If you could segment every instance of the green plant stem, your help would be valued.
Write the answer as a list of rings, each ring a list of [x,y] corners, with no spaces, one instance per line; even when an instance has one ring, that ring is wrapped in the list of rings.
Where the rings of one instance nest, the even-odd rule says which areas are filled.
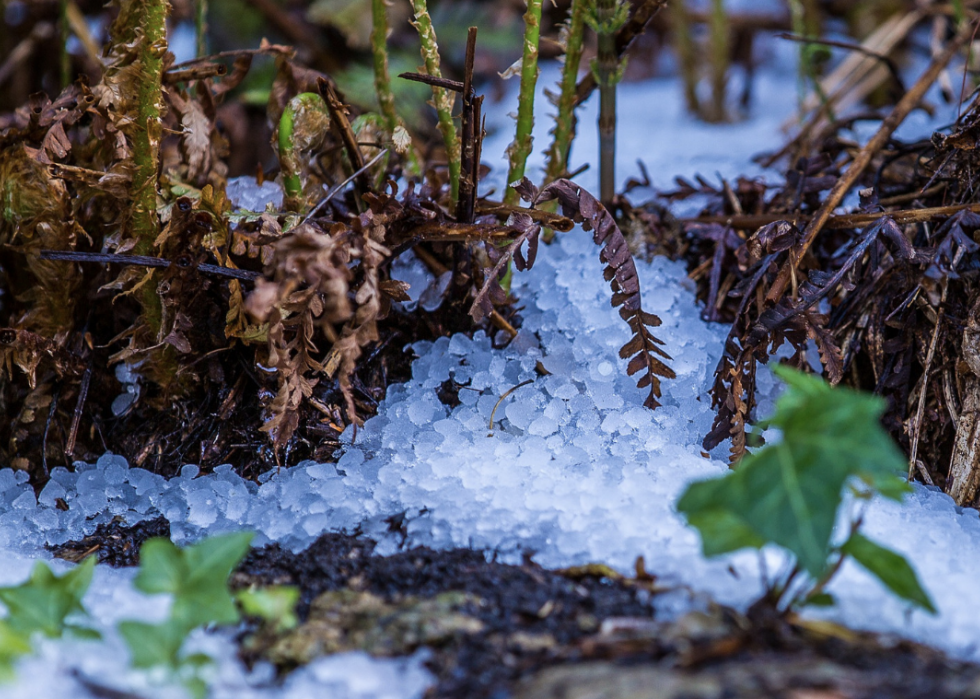
[[[615,159],[616,137],[616,84],[620,78],[620,68],[615,45],[615,33],[625,18],[616,0],[596,0],[595,9],[595,27],[597,34],[597,56],[594,66],[594,70],[600,95],[600,104],[598,124],[599,139],[600,183],[600,201],[609,209],[615,196]],[[617,13],[622,17],[617,22]]]
[[[131,209],[130,232],[138,241],[132,253],[142,255],[151,254],[153,244],[159,233],[159,219],[157,213],[157,183],[159,164],[159,148],[162,131],[161,117],[164,110],[162,91],[163,58],[166,51],[166,20],[170,10],[167,0],[131,0],[124,3],[114,26],[113,37],[116,44],[137,42],[134,63],[138,65],[132,116],[133,124],[130,136],[134,168],[131,187],[132,204]]]
[[[196,44],[196,53],[197,57],[208,55],[207,42],[207,24],[208,0],[195,0],[195,22]]]
[[[461,149],[452,115],[456,95],[451,91],[433,86],[433,103],[438,115],[438,128],[442,134],[447,154],[453,208],[458,197],[460,170]],[[426,0],[412,0],[415,19],[412,23],[419,33],[421,44],[421,51],[426,73],[433,77],[442,77],[437,39],[427,8]]]
[[[129,236],[136,240],[132,253],[139,255],[151,255],[160,230],[157,209],[157,194],[159,167],[159,149],[162,132],[162,116],[164,109],[162,86],[163,61],[167,45],[166,21],[170,8],[168,0],[127,0],[121,3],[120,11],[111,29],[113,42],[118,45],[136,43],[132,61],[126,66],[119,66],[122,71],[137,66],[130,116],[132,120],[127,135],[132,152],[133,169],[130,190],[130,213],[128,225]],[[150,333],[153,342],[159,342],[163,315],[162,307],[155,283],[144,284],[141,296],[142,318]]]
[[[404,129],[404,125],[398,115],[395,106],[395,100],[391,84],[388,59],[387,39],[389,32],[387,12],[388,0],[372,0],[372,31],[370,37],[373,59],[374,81],[379,108],[386,129],[393,137],[399,127]],[[404,154],[407,160],[409,172],[415,175],[420,175],[423,169],[417,152],[413,145],[409,145]],[[384,161],[385,165],[381,168],[382,172],[386,170],[389,155],[386,155]]]
[[[525,29],[521,69],[521,79],[516,130],[514,140],[508,149],[510,164],[508,175],[508,183],[518,182],[524,176],[527,158],[532,150],[533,111],[534,96],[538,74],[538,56],[542,7],[542,0],[527,0],[527,9],[524,17]],[[504,196],[504,203],[508,205],[516,205],[520,198],[515,190],[508,187]]]
[[[704,117],[710,122],[722,122],[727,119],[726,98],[727,78],[730,50],[728,19],[725,11],[724,0],[712,0],[709,28],[710,36],[710,49],[709,53],[711,98],[710,106]]]
[[[569,20],[564,30],[565,36],[565,52],[559,93],[556,104],[557,110],[552,144],[548,152],[548,161],[546,170],[545,185],[567,174],[569,153],[572,141],[575,135],[576,123],[574,112],[576,104],[576,86],[583,50],[584,21],[587,0],[572,0],[569,12]]]
[[[392,133],[399,123],[391,83],[388,63],[387,40],[389,28],[387,16],[387,0],[372,0],[372,31],[370,37],[373,57],[374,81],[380,112],[384,118],[386,126]]]
[[[680,74],[682,78],[685,101],[688,111],[697,115],[701,115],[701,104],[697,93],[698,77],[698,61],[694,46],[688,14],[683,0],[669,4],[670,21],[674,43],[674,47],[678,58]]]

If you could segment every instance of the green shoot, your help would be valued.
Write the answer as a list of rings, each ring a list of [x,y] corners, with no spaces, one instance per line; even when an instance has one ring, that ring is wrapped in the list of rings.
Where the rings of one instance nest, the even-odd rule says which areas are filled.
[[[538,75],[538,56],[542,7],[542,0],[527,0],[527,9],[524,16],[525,30],[520,74],[521,78],[517,121],[515,137],[508,149],[510,163],[507,183],[518,183],[524,176],[527,159],[532,149],[533,111],[534,96]],[[504,197],[504,204],[517,205],[520,199],[518,192],[512,187],[507,187]]]
[[[322,138],[324,131],[330,120],[329,112],[322,98],[317,93],[307,92],[293,97],[283,111],[275,137],[277,144],[285,195],[284,208],[290,211],[300,211],[304,203],[303,198],[304,186],[301,154],[315,147]]]
[[[728,67],[730,54],[729,27],[728,20],[723,0],[712,0],[709,24],[710,42],[709,58],[710,70],[711,101],[705,117],[707,121],[717,123],[724,122],[727,118],[726,100]]]
[[[629,4],[621,0],[594,0],[594,7],[584,20],[596,32],[598,42],[597,57],[591,65],[600,95],[599,130],[600,199],[604,206],[611,209],[615,191],[616,98],[616,86],[621,79],[625,66],[625,58],[621,63],[616,55],[615,34],[628,18]]]
[[[207,24],[208,0],[195,0],[195,28],[196,50],[196,56],[200,57],[208,55],[207,42]]]
[[[372,0],[372,29],[370,37],[373,61],[374,85],[380,112],[387,132],[396,151],[406,156],[410,174],[421,175],[422,168],[419,157],[415,150],[408,132],[395,110],[395,98],[391,83],[388,58],[387,38],[389,33],[387,13],[388,0]],[[381,167],[382,176],[387,167]],[[382,161],[386,166],[388,156]]]
[[[78,637],[87,638],[98,638],[99,634],[94,630],[79,626],[68,621],[70,617],[86,614],[81,602],[91,582],[95,563],[95,557],[90,557],[69,572],[59,577],[53,574],[47,564],[40,562],[36,563],[29,579],[20,585],[0,588],[0,600],[6,608],[7,616],[0,620],[0,682],[11,680],[14,675],[14,664],[17,659],[32,652],[31,638],[36,632],[50,638],[60,638],[66,631]]]
[[[245,615],[261,619],[264,625],[275,633],[279,633],[296,627],[299,623],[295,611],[295,607],[299,599],[299,589],[292,586],[270,586],[238,591],[235,597]]]
[[[821,379],[778,366],[774,372],[787,384],[787,390],[777,403],[775,415],[763,424],[780,428],[783,438],[743,458],[734,474],[690,484],[676,506],[701,533],[704,555],[715,556],[741,549],[776,544],[793,555],[797,564],[787,578],[768,592],[777,609],[791,595],[785,609],[829,601],[824,589],[849,555],[899,597],[934,614],[935,608],[908,563],[899,555],[859,535],[860,516],[852,520],[849,538],[839,546],[831,541],[845,486],[851,485],[859,500],[877,494],[899,501],[910,488],[902,477],[906,464],[904,456],[879,422],[885,401],[847,389],[833,389]],[[803,572],[808,585],[790,585]]]
[[[553,141],[548,153],[545,182],[547,184],[567,174],[569,152],[575,135],[575,118],[574,114],[577,78],[582,56],[585,16],[587,0],[572,0],[567,24],[562,28],[562,37],[565,48],[560,86],[560,91],[555,100],[557,111],[554,128],[552,129]]]
[[[455,93],[443,88],[432,86],[433,104],[437,111],[439,129],[442,134],[447,154],[452,200],[454,206],[458,197],[460,173],[461,149],[452,115],[453,106],[455,101]],[[426,74],[436,78],[441,78],[441,65],[436,34],[428,12],[426,0],[412,0],[415,19],[412,23],[419,33],[421,44],[421,52]]]
[[[372,0],[372,31],[370,36],[372,51],[375,88],[380,112],[390,133],[400,124],[395,107],[395,98],[392,90],[388,62],[387,38],[389,30],[387,15],[387,0]]]
[[[165,667],[196,696],[206,696],[207,687],[200,672],[211,660],[199,654],[184,655],[182,651],[187,635],[195,628],[209,624],[231,624],[239,622],[239,613],[228,587],[228,580],[234,568],[248,552],[253,533],[241,532],[206,539],[184,549],[177,548],[170,540],[163,538],[149,539],[140,550],[140,570],[134,582],[138,589],[148,594],[171,594],[173,601],[168,619],[160,624],[131,621],[119,622],[119,631],[129,646],[134,666],[140,668]]]
[[[701,107],[697,89],[698,85],[698,60],[690,20],[683,0],[669,4],[669,15],[674,47],[677,56],[687,110],[693,114],[701,114]]]
[[[812,86],[814,92],[822,105],[829,109],[828,98],[820,82],[820,67],[830,56],[828,48],[813,41],[820,33],[819,8],[812,0],[793,0],[789,3],[792,31],[800,38],[798,80],[799,103],[802,107],[805,101],[808,86]],[[835,118],[831,110],[829,114],[831,120]]]

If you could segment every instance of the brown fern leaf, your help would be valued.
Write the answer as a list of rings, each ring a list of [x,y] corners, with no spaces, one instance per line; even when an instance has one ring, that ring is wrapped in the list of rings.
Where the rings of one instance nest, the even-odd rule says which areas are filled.
[[[660,317],[642,310],[640,286],[634,260],[624,237],[612,216],[596,198],[578,185],[566,179],[559,179],[543,188],[534,199],[534,204],[555,199],[561,204],[563,214],[582,224],[585,230],[592,230],[595,243],[602,246],[600,260],[607,265],[603,274],[613,290],[612,305],[619,308],[620,316],[629,324],[634,336],[619,350],[620,358],[629,359],[627,374],[632,375],[643,372],[636,385],[640,388],[649,388],[649,394],[643,405],[652,409],[660,405],[657,398],[661,397],[660,377],[672,379],[677,375],[661,359],[671,360],[670,356],[660,347],[664,343],[653,335],[648,328],[661,325]]]

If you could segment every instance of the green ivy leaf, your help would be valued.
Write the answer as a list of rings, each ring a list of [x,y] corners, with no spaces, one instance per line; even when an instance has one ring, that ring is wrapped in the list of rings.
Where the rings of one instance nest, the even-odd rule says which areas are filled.
[[[28,580],[18,586],[0,588],[0,601],[6,606],[8,613],[5,622],[12,629],[28,636],[35,632],[40,632],[49,637],[60,637],[65,629],[65,619],[72,613],[85,613],[81,601],[91,582],[96,558],[91,557],[60,577],[55,575],[45,562],[36,563]]]
[[[141,567],[135,582],[139,589],[150,594],[168,593],[174,596],[171,617],[188,632],[195,627],[210,623],[236,623],[239,619],[238,611],[227,588],[227,581],[234,567],[247,553],[253,534],[249,532],[239,532],[205,539],[182,550],[165,538],[149,539],[143,546],[140,553]]]
[[[182,552],[188,574],[175,598],[171,616],[186,620],[192,627],[209,623],[229,624],[238,622],[240,617],[233,598],[228,590],[227,582],[234,568],[247,553],[254,534],[250,532],[239,532],[209,538],[187,548]]]
[[[253,535],[249,531],[207,538],[182,550],[166,538],[150,539],[143,544],[140,553],[141,567],[135,581],[136,588],[150,594],[172,594],[173,600],[169,617],[164,623],[152,624],[136,621],[122,621],[118,628],[130,648],[134,666],[143,668],[165,666],[175,670],[192,666],[197,667],[207,660],[207,656],[193,656],[181,658],[180,652],[186,637],[193,629],[211,623],[236,623],[239,619],[239,613],[227,585],[231,572],[248,551]],[[192,681],[199,684],[200,678],[193,673]]]
[[[250,532],[237,532],[224,535],[210,537],[184,549],[183,552],[189,574],[185,589],[199,585],[216,584],[225,585],[235,567],[247,553],[254,534]]]
[[[824,607],[830,607],[836,604],[835,598],[829,594],[824,592],[811,595],[806,598],[804,602],[805,606]]]
[[[297,627],[298,620],[294,610],[300,594],[299,589],[292,586],[270,586],[249,590],[241,590],[236,594],[236,598],[241,606],[244,613],[249,616],[258,617],[271,626],[276,633]]]
[[[780,366],[773,370],[787,385],[787,389],[777,402],[775,414],[766,423],[781,430],[783,439],[743,458],[736,471],[724,477],[692,483],[676,506],[701,533],[704,553],[709,556],[772,542],[788,549],[811,576],[818,579],[826,568],[831,536],[844,485],[852,476],[895,496],[900,487],[895,484],[905,469],[905,459],[878,420],[885,407],[882,399],[846,389],[834,389],[821,379]]]
[[[32,648],[29,635],[15,629],[4,619],[0,619],[0,683],[12,680],[15,676],[14,665],[17,659],[32,652]]]
[[[147,668],[159,666],[174,668],[179,667],[179,653],[188,632],[181,623],[169,619],[159,625],[136,621],[121,621],[117,628],[129,647],[133,665],[138,668]]]
[[[179,593],[188,576],[187,568],[181,551],[167,538],[153,538],[146,541],[140,549],[140,569],[134,583],[138,589],[148,594]]]
[[[914,570],[903,556],[870,540],[859,533],[854,532],[841,548],[842,553],[850,556],[870,573],[876,577],[890,590],[896,595],[933,614],[938,614],[935,606],[921,585]]]

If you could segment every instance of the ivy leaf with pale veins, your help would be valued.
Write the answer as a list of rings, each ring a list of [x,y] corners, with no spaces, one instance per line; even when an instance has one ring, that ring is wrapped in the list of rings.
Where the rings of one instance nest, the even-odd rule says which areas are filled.
[[[841,548],[841,552],[852,557],[858,563],[877,578],[896,595],[933,614],[937,614],[937,610],[929,596],[922,587],[914,570],[903,556],[866,538],[858,532],[854,532]]]
[[[904,456],[878,421],[885,407],[883,399],[846,389],[833,389],[820,378],[776,366],[773,371],[787,383],[787,390],[777,402],[775,415],[766,423],[781,430],[782,439],[744,457],[735,472],[724,477],[691,484],[676,506],[701,533],[705,555],[715,555],[772,542],[790,551],[809,574],[817,579],[826,570],[832,532],[845,483],[855,476],[872,487],[879,482],[886,485],[898,479],[906,467]]]

